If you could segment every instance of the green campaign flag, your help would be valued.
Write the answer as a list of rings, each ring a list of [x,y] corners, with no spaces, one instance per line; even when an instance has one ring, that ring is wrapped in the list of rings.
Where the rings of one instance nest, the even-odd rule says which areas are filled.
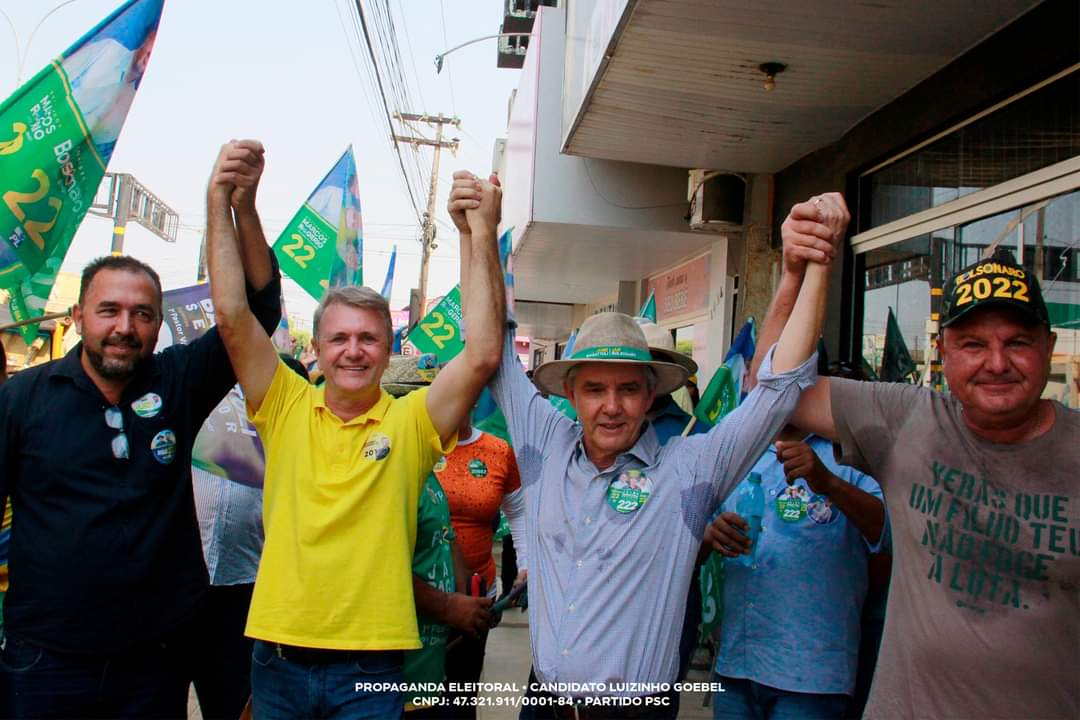
[[[11,292],[10,311],[15,322],[42,315],[53,285],[75,233],[93,201],[129,109],[146,68],[161,15],[163,0],[129,0],[0,104],[0,287]],[[37,325],[24,326],[23,337],[30,343],[37,336]]]
[[[700,421],[715,425],[717,421],[736,407],[739,401],[737,386],[730,367],[726,365],[721,365],[714,374],[694,410],[694,415]]]
[[[886,382],[909,382],[911,373],[916,370],[916,366],[908,350],[897,321],[890,306],[888,312],[881,372],[881,379]]]
[[[329,284],[330,271],[335,251],[336,228],[332,226],[309,206],[305,204],[299,209],[273,246],[282,271],[296,282],[310,295],[317,300],[321,299]]]
[[[273,247],[282,271],[296,282],[316,300],[320,300],[327,288],[362,284],[362,237],[360,205],[356,189],[356,168],[351,145],[309,196],[280,235]]]
[[[878,376],[874,369],[864,356],[860,356],[861,364],[861,369],[867,381],[875,381],[879,380]]]
[[[576,411],[568,399],[564,397],[552,395],[548,399],[550,404],[570,419],[573,420],[577,420],[578,418]]]
[[[655,295],[655,291],[651,291],[646,301],[638,312],[638,317],[644,318],[653,323],[657,323],[657,313]]]
[[[701,568],[699,577],[702,600],[702,618],[699,630],[699,643],[710,637],[720,627],[720,623],[723,613],[723,605],[724,559],[719,553],[711,552],[708,558]]]
[[[499,516],[499,522],[494,534],[493,540],[497,542],[500,541],[505,537],[511,535],[511,528],[508,519],[500,509]]]
[[[406,338],[422,353],[430,353],[436,356],[440,364],[448,362],[462,350],[464,345],[461,336],[462,312],[460,286],[455,286],[417,325]]]

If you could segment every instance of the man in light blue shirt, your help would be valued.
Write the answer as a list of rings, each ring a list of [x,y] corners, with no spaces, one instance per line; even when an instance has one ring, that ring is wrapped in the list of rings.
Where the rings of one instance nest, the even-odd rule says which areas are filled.
[[[816,379],[814,348],[823,318],[826,271],[822,265],[810,264],[789,321],[760,369],[758,387],[725,420],[704,435],[674,438],[662,447],[645,414],[656,397],[684,385],[688,371],[681,365],[653,360],[644,333],[631,317],[615,313],[596,314],[581,326],[571,358],[543,363],[528,380],[504,326],[504,309],[499,302],[489,315],[467,318],[470,343],[504,335],[502,360],[489,386],[507,421],[525,490],[526,532],[530,557],[530,630],[535,676],[545,687],[544,701],[651,700],[657,705],[643,714],[631,706],[635,717],[674,717],[669,690],[678,670],[678,646],[690,575],[708,518],[784,424],[801,391]],[[815,220],[802,227],[832,253],[850,218],[840,195],[830,194],[803,205]],[[457,173],[450,199],[450,215],[477,208],[493,190],[467,173]],[[567,397],[580,419],[574,422],[555,409],[536,389]],[[462,267],[468,267],[469,239],[462,233]],[[552,717],[557,709],[545,705],[531,714]],[[623,717],[616,707],[600,710],[596,716]],[[469,279],[463,277],[463,296],[467,296]]]
[[[726,562],[721,637],[715,671],[725,692],[714,694],[713,718],[842,718],[850,695],[854,694],[860,639],[860,619],[867,591],[868,557],[883,540],[885,513],[880,486],[869,476],[834,462],[831,442],[788,426],[779,436],[777,445],[768,448],[750,471],[760,475],[766,508],[756,549],[739,530],[747,528],[747,520],[735,513],[737,500],[746,480],[727,499],[706,534],[717,551],[729,558],[750,553],[751,565],[730,561]]]

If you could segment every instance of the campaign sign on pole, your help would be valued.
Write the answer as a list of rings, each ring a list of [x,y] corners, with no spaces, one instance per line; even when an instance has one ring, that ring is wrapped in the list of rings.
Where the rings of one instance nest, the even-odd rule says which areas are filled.
[[[55,279],[75,233],[93,201],[131,103],[147,67],[164,0],[130,0],[0,104],[0,287],[11,292],[10,309],[14,320],[21,321],[42,315]],[[37,325],[29,325],[21,330],[28,343],[37,335]]]

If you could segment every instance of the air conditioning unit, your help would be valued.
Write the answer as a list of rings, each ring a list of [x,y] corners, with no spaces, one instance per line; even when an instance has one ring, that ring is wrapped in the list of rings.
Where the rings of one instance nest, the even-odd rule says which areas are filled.
[[[743,219],[746,189],[746,179],[739,174],[722,171],[709,171],[701,169],[694,169],[689,171],[688,200],[690,204],[690,226],[692,230],[697,231],[729,233],[738,232],[743,229]]]

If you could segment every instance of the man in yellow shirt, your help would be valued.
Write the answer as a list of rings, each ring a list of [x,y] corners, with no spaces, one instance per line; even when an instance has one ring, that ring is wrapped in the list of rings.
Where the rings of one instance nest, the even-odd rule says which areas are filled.
[[[379,385],[391,353],[392,333],[388,304],[379,294],[361,286],[329,289],[314,315],[313,342],[326,385],[310,387],[285,367],[248,306],[229,201],[234,167],[220,157],[209,182],[207,206],[209,268],[216,321],[267,453],[264,498],[265,543],[245,632],[256,640],[252,665],[253,712],[261,720],[289,717],[397,717],[404,695],[384,689],[402,681],[402,650],[420,648],[412,588],[411,559],[415,541],[419,493],[437,458],[454,449],[457,428],[499,362],[501,347],[495,338],[476,337],[439,375],[430,387],[394,401]],[[499,189],[477,179],[478,198],[466,209],[472,233],[466,267],[471,287],[463,310],[472,318],[501,307],[504,295],[495,235],[499,203]]]

